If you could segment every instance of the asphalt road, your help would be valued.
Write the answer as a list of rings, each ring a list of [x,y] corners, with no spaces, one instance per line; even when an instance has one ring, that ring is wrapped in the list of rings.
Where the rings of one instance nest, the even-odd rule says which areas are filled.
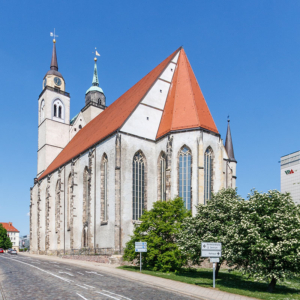
[[[97,299],[118,300],[148,300],[152,299],[159,300],[169,299],[176,300],[187,300],[192,298],[176,294],[146,285],[107,274],[98,272],[77,266],[70,265],[59,262],[52,262],[34,258],[14,255],[6,254],[0,254],[0,300],[2,291],[3,300],[17,300],[48,299],[54,300],[58,299],[69,300],[78,300],[82,299],[91,300]]]

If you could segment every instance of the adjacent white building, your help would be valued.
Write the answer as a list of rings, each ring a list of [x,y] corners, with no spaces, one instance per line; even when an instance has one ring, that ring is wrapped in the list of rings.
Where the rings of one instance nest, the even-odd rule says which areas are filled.
[[[234,155],[229,121],[225,146],[219,133],[183,48],[179,48],[107,108],[104,92],[99,86],[96,58],[92,86],[85,92],[85,107],[70,121],[70,96],[65,90],[65,80],[58,70],[55,44],[54,40],[51,66],[43,81],[43,89],[38,100],[38,170],[30,195],[30,248],[32,253],[53,253],[83,248],[110,248],[121,252],[133,231],[134,224],[138,223],[143,212],[150,209],[155,201],[166,201],[179,195],[183,199],[185,207],[196,214],[196,204],[204,204],[211,198],[211,194],[223,188],[236,186],[236,161]]]
[[[286,193],[284,192],[288,192],[290,193],[292,198],[296,204],[300,204],[300,151],[296,151],[296,152],[283,156],[282,156],[280,161],[281,167],[281,192]]]
[[[5,222],[0,222],[2,225],[7,231],[7,233],[12,243],[12,248],[18,251],[19,251],[19,231],[13,226],[12,222],[4,223]]]

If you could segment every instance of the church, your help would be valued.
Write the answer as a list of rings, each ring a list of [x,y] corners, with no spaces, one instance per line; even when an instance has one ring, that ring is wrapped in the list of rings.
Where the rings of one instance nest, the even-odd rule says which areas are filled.
[[[30,190],[30,244],[32,253],[47,254],[68,253],[73,249],[94,248],[109,248],[120,254],[133,231],[134,225],[140,223],[140,218],[144,211],[150,209],[155,201],[167,201],[178,196],[182,197],[185,206],[194,216],[198,204],[205,204],[211,197],[212,193],[227,187],[236,187],[236,163],[229,123],[228,121],[225,146],[223,142],[184,50],[180,47],[110,105],[106,107],[106,97],[98,82],[97,61],[95,57],[92,85],[86,92],[84,106],[74,118],[70,117],[70,95],[65,89],[65,79],[58,69],[55,38],[54,40],[50,69],[43,78],[43,89],[38,99],[38,140],[37,173],[33,186]]]

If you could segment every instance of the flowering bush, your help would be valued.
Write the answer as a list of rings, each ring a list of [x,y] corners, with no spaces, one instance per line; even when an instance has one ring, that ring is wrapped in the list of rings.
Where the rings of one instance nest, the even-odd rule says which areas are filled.
[[[187,257],[181,252],[176,243],[176,236],[181,226],[182,221],[187,217],[192,215],[191,213],[185,209],[181,198],[175,198],[174,200],[168,201],[159,201],[155,202],[151,210],[144,212],[140,220],[141,224],[135,224],[134,232],[126,246],[124,253],[123,259],[129,261],[136,259],[139,261],[139,253],[135,252],[135,242],[147,242],[147,252],[142,254],[142,262],[144,267],[154,270],[167,271],[172,271],[177,270],[187,263]]]
[[[288,193],[283,194],[276,190],[272,190],[267,193],[260,193],[254,190],[249,196],[249,201],[241,201],[236,208],[236,221],[233,226],[228,228],[227,236],[228,240],[228,249],[227,256],[230,264],[242,269],[244,273],[248,274],[258,280],[262,280],[270,282],[268,289],[269,293],[273,291],[278,280],[283,280],[289,277],[300,273],[300,207],[294,203]]]
[[[201,256],[201,242],[222,242],[222,256],[220,259],[220,263],[217,264],[216,277],[217,277],[220,266],[224,260],[228,260],[228,240],[227,236],[228,228],[232,226],[235,221],[236,207],[241,199],[237,194],[236,189],[222,189],[217,193],[212,195],[212,199],[205,205],[199,204],[197,207],[197,213],[195,217],[191,217],[184,220],[182,225],[182,229],[177,236],[178,240],[178,244],[183,253],[188,256],[194,264],[199,264],[204,260]]]

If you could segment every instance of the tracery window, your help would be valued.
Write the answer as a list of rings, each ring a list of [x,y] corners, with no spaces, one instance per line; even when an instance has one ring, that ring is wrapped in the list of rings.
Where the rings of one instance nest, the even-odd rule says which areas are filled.
[[[108,170],[108,159],[106,154],[104,153],[102,158],[101,165],[101,221],[104,222],[108,220],[108,201],[107,192]]]
[[[180,150],[179,155],[179,197],[183,198],[185,208],[189,209],[190,211],[191,207],[191,160],[192,158],[190,149],[185,146]]]
[[[88,171],[88,167],[85,167],[83,175],[83,217],[84,223],[88,222],[88,210],[89,202],[88,204],[89,198],[89,183],[88,176],[89,172]]]
[[[158,164],[158,200],[162,200],[165,201],[166,199],[166,167],[167,161],[166,154],[163,152],[160,153]]]
[[[135,154],[133,161],[133,213],[133,220],[139,220],[143,213],[146,205],[145,200],[145,165],[146,161],[144,156],[141,151],[140,151]]]
[[[206,201],[211,199],[211,195],[213,186],[213,152],[211,148],[212,147],[208,147],[205,152],[204,157],[204,203],[206,203]]]

